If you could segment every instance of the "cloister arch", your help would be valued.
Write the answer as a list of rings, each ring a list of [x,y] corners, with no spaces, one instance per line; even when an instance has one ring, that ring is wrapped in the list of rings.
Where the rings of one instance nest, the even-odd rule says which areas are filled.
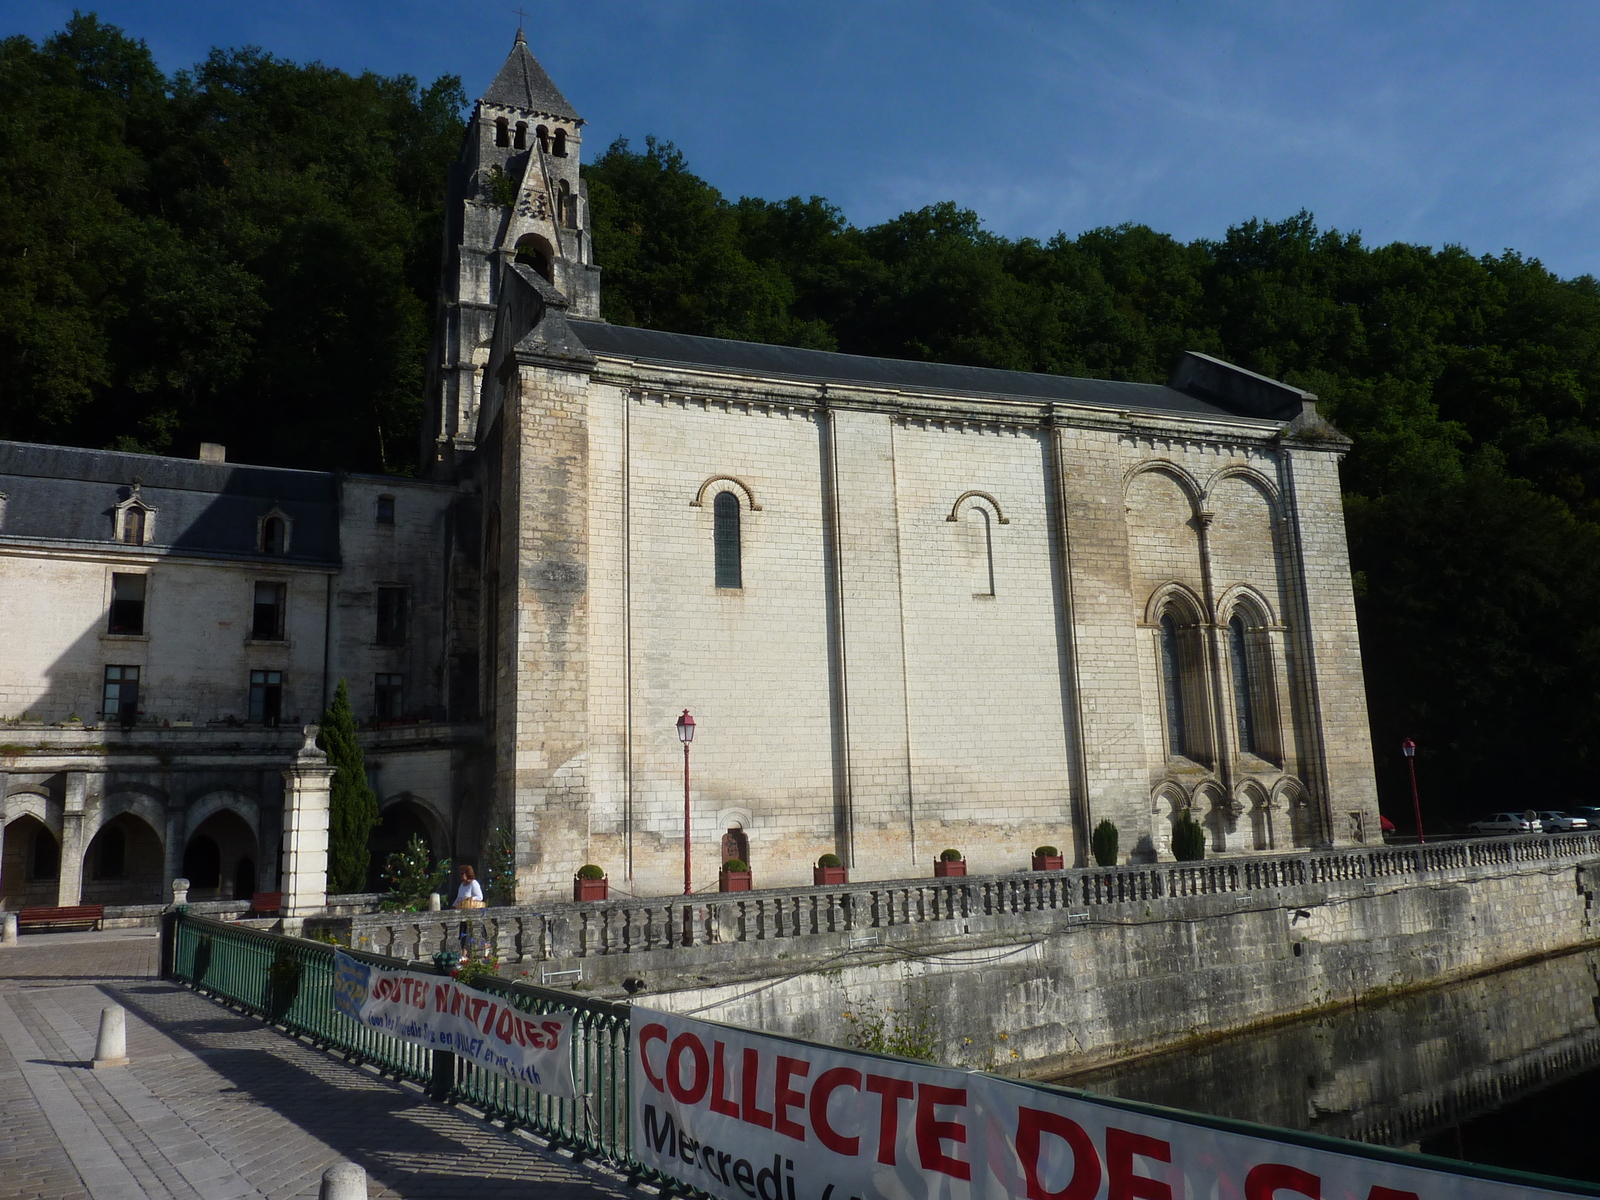
[[[369,891],[385,891],[381,876],[390,855],[405,850],[414,836],[421,837],[431,858],[436,860],[448,853],[450,841],[445,820],[421,797],[409,792],[400,792],[383,801],[380,806],[380,821],[369,837],[369,862],[366,886]]]
[[[6,909],[15,910],[23,907],[56,905],[59,896],[60,840],[41,816],[20,806],[13,811],[8,797],[4,835],[4,853],[0,865],[0,893]]]
[[[83,855],[82,901],[91,904],[143,904],[160,902],[164,888],[165,848],[160,826],[151,823],[145,813],[130,807],[101,820]]]
[[[248,898],[261,877],[259,844],[255,832],[244,818],[225,806],[192,826],[186,841],[183,859],[183,875],[190,880],[190,898],[196,900],[233,899]]]

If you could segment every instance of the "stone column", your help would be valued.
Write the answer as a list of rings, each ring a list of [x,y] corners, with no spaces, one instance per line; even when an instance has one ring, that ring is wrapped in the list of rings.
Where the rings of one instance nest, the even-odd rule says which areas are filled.
[[[65,907],[78,905],[81,901],[84,860],[87,848],[83,827],[86,803],[87,777],[85,771],[66,772],[58,886],[57,905]]]
[[[326,755],[314,744],[319,727],[311,724],[303,728],[304,742],[289,767],[284,769],[282,912],[285,919],[295,919],[321,912],[326,907],[329,836],[330,787],[334,769],[328,765]]]

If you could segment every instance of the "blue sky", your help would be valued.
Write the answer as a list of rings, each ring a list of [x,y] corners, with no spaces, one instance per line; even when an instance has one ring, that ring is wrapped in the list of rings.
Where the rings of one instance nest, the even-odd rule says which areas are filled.
[[[1369,242],[1459,243],[1480,254],[1514,247],[1564,275],[1600,272],[1600,2],[1541,0],[1495,4],[1142,0],[1029,3],[996,0],[714,3],[703,0],[598,0],[552,5],[527,1],[529,44],[588,123],[584,152],[591,159],[614,137],[653,134],[678,144],[693,169],[729,195],[823,194],[860,225],[947,198],[974,209],[999,234],[1042,237],[1133,220],[1185,238],[1220,236],[1231,223],[1311,209],[1322,225],[1361,230]],[[491,80],[515,34],[517,0],[485,3],[345,0],[106,1],[96,11],[147,42],[167,70],[194,63],[213,45],[257,44],[288,58],[420,77],[458,73],[473,97]],[[0,0],[0,32],[43,37],[65,22],[71,3]]]

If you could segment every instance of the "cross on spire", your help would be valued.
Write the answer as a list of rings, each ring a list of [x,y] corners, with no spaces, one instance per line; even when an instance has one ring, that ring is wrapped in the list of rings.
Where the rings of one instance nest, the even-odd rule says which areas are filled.
[[[519,16],[519,34],[522,30],[527,16],[523,8],[519,7],[517,10],[511,10]]]

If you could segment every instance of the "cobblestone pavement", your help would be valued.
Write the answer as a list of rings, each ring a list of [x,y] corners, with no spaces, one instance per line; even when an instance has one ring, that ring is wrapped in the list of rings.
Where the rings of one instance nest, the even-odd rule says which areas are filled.
[[[356,1161],[368,1171],[371,1197],[574,1200],[620,1200],[640,1194],[496,1129],[469,1114],[425,1100],[417,1090],[351,1065],[185,989],[157,980],[157,939],[143,931],[28,936],[0,953],[0,1200],[96,1200],[317,1197],[323,1170],[342,1160]],[[128,1067],[91,1071],[100,1009],[113,1001],[127,1009]]]

